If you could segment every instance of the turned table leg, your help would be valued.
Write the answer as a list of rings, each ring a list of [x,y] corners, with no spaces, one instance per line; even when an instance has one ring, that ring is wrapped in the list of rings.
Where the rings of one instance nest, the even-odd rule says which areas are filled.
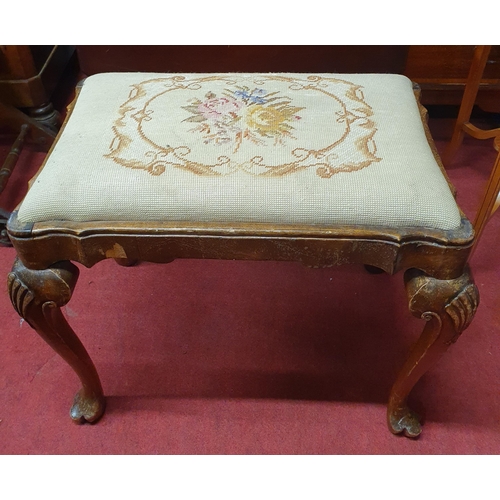
[[[11,300],[15,309],[44,340],[70,365],[81,380],[82,388],[76,395],[70,413],[72,419],[77,423],[96,422],[102,415],[104,410],[105,402],[100,381],[93,363],[84,347],[65,319],[60,308],[66,304],[70,299],[79,274],[78,268],[68,261],[60,262],[44,270],[32,270],[25,267],[20,261],[16,259],[12,271],[8,277],[8,287]]]
[[[470,324],[475,314],[479,301],[479,293],[468,270],[458,278],[450,280],[439,280],[431,277],[418,270],[409,270],[405,275],[405,284],[409,300],[409,306],[411,313],[415,316],[423,319],[427,322],[421,335],[400,372],[391,392],[387,413],[389,429],[396,434],[403,432],[407,437],[415,437],[420,434],[421,428],[418,416],[407,406],[407,399],[410,392],[416,383],[427,370],[435,364],[448,348]]]
[[[42,104],[37,107],[33,107],[29,109],[29,113],[30,117],[34,119],[43,126],[52,132],[57,133],[61,125],[61,117],[59,112],[55,110],[52,103],[49,102]]]

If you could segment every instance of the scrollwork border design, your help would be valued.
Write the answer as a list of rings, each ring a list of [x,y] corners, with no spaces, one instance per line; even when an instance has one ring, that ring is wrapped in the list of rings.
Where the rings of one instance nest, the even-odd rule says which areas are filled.
[[[215,75],[188,78],[180,75],[170,77],[149,79],[133,85],[128,100],[119,107],[119,116],[115,121],[113,127],[114,138],[110,146],[110,152],[104,156],[125,167],[145,170],[153,175],[162,175],[167,168],[180,168],[198,175],[214,176],[229,175],[241,170],[249,175],[274,177],[287,175],[306,169],[315,168],[318,177],[329,178],[340,172],[350,172],[362,169],[382,159],[377,156],[377,149],[374,137],[377,129],[372,118],[373,110],[365,101],[361,86],[341,79],[311,75],[303,79],[282,75],[255,75],[254,83],[261,85],[273,80],[288,83],[291,92],[304,90],[318,92],[336,100],[342,108],[342,112],[336,121],[345,123],[345,131],[341,138],[319,150],[306,149],[298,147],[292,150],[292,159],[279,165],[267,165],[261,156],[255,156],[242,163],[236,163],[228,155],[220,155],[214,164],[207,164],[190,159],[191,150],[187,145],[171,146],[163,146],[156,144],[145,135],[141,124],[152,119],[148,106],[154,99],[166,93],[181,90],[199,90],[204,83],[212,81],[222,81],[227,85],[235,85],[239,76],[223,75]],[[350,140],[350,148],[353,152],[352,158],[347,161],[338,158],[335,152],[337,145]]]

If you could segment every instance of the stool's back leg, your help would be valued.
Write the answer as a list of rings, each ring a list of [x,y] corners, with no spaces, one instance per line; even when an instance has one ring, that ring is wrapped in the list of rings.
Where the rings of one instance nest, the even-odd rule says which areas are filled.
[[[120,258],[116,258],[114,259],[117,264],[124,267],[130,267],[135,265],[139,262],[138,261],[134,259]]]
[[[60,262],[44,270],[31,270],[26,267],[17,259],[8,278],[8,285],[10,297],[13,305],[16,310],[63,359],[71,366],[82,382],[82,388],[76,395],[70,414],[72,419],[77,423],[94,422],[103,414],[105,403],[101,384],[93,363],[84,347],[65,319],[60,309],[69,301],[78,277],[78,268],[69,262]]]
[[[438,280],[416,270],[409,270],[404,277],[409,300],[409,306],[412,314],[427,321],[422,334],[412,350],[408,359],[401,370],[391,392],[388,408],[388,422],[390,430],[396,434],[401,432],[410,437],[417,437],[421,431],[419,417],[407,406],[407,399],[410,392],[416,383],[427,370],[434,365],[451,344],[456,341],[463,330],[468,327],[473,318],[479,302],[479,294],[468,271],[458,278],[450,280]]]

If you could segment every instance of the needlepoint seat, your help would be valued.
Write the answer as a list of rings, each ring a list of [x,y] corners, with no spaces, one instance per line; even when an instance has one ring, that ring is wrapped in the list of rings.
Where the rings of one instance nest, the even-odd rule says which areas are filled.
[[[125,264],[138,260],[168,262],[177,258],[210,258],[264,260],[294,260],[316,267],[357,263],[394,273],[403,269],[412,313],[428,321],[425,330],[403,367],[391,393],[388,411],[389,430],[414,437],[420,433],[419,419],[405,404],[412,386],[471,322],[478,304],[478,293],[466,264],[474,237],[471,226],[455,202],[454,194],[432,142],[413,84],[404,76],[387,74],[191,74],[105,73],[86,78],[55,143],[7,228],[19,256],[9,277],[10,296],[17,310],[73,368],[83,383],[70,412],[74,421],[96,421],[104,411],[104,395],[93,362],[58,310],[69,300],[78,275],[72,260],[89,267],[108,257]]]

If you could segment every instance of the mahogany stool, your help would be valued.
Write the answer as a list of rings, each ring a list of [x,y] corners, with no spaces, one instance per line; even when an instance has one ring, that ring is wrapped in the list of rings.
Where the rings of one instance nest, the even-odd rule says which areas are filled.
[[[97,370],[86,351],[59,309],[69,301],[79,274],[72,260],[88,267],[110,257],[126,265],[138,260],[164,264],[178,258],[296,261],[315,267],[357,263],[392,274],[403,270],[410,312],[427,323],[397,377],[388,401],[389,430],[415,438],[422,430],[417,416],[406,404],[412,387],[470,324],[478,305],[479,295],[466,263],[475,238],[470,224],[455,202],[454,195],[427,128],[425,111],[418,103],[418,91],[405,76],[386,74],[178,74],[106,73],[88,77],[79,87],[78,95],[53,146],[25,198],[8,222],[8,233],[18,256],[8,280],[11,300],[18,313],[68,362],[83,383],[71,409],[71,418],[77,422],[96,422],[103,413],[105,401]]]

